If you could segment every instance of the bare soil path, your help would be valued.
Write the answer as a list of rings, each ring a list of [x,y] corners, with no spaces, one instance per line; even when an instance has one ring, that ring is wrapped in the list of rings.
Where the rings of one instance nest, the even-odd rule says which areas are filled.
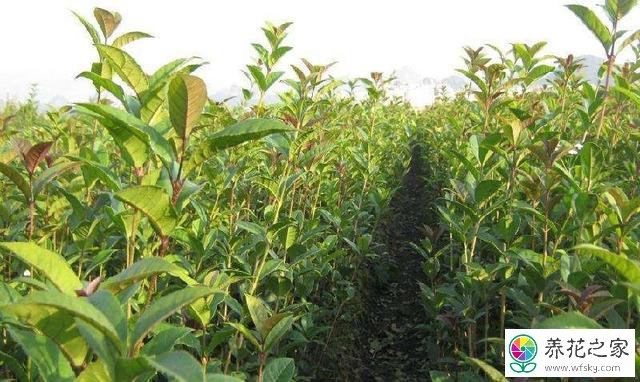
[[[434,227],[437,216],[433,209],[440,190],[434,189],[431,170],[423,161],[422,148],[418,145],[414,150],[411,164],[400,189],[396,192],[391,203],[391,209],[379,233],[378,241],[384,242],[386,251],[369,266],[369,274],[362,291],[363,301],[363,311],[358,320],[350,325],[357,333],[348,357],[341,366],[344,380],[363,381],[429,381],[429,355],[432,351],[435,339],[420,328],[426,317],[420,301],[419,282],[425,279],[421,266],[422,259],[408,243],[412,242],[418,244],[424,237],[424,225]]]

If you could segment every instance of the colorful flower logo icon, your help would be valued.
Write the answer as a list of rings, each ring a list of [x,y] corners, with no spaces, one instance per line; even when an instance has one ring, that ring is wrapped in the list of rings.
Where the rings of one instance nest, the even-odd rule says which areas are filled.
[[[510,368],[517,373],[529,373],[535,370],[536,366],[536,363],[530,362],[536,357],[538,349],[536,341],[530,336],[522,334],[514,337],[511,341],[509,347],[509,353],[514,362],[510,364]]]

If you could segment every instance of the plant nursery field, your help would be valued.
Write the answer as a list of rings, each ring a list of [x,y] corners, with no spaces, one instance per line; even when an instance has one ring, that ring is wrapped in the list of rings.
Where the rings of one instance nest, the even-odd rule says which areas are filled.
[[[362,78],[341,81],[331,76],[332,64],[303,59],[289,67],[281,62],[291,54],[287,36],[290,24],[256,26],[255,60],[244,67],[247,79],[241,100],[215,102],[212,89],[197,74],[205,62],[198,58],[178,58],[151,72],[127,51],[130,43],[145,44],[150,34],[122,29],[120,13],[97,7],[92,15],[75,15],[97,57],[75,81],[93,84],[94,96],[60,107],[42,108],[35,99],[4,103],[0,112],[0,379],[22,381],[328,381],[505,381],[505,328],[636,328],[640,323],[640,33],[619,28],[637,0],[606,0],[601,10],[568,4],[567,21],[584,24],[584,38],[598,40],[604,57],[596,81],[585,78],[580,57],[552,55],[544,43],[460,48],[465,65],[457,71],[468,83],[460,93],[440,91],[434,103],[419,109],[389,92],[394,76],[376,71]]]

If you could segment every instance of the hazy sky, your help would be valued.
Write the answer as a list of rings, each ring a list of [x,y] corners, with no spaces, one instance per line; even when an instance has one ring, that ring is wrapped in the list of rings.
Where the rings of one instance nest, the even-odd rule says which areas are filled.
[[[290,0],[221,1],[187,0],[174,1],[130,0],[0,0],[0,31],[2,50],[0,61],[0,99],[25,96],[30,83],[38,83],[42,100],[46,102],[56,95],[71,101],[81,100],[92,92],[88,80],[73,78],[80,72],[88,69],[96,57],[90,38],[70,10],[74,10],[92,20],[92,8],[97,6],[122,13],[123,21],[116,34],[138,29],[154,35],[154,39],[135,42],[127,48],[148,73],[177,57],[201,56],[211,64],[197,72],[207,81],[210,94],[235,84],[246,85],[241,70],[254,54],[249,43],[261,40],[260,27],[265,20],[294,22],[287,43],[295,48],[289,54],[290,61],[305,57],[316,63],[339,61],[332,71],[335,76],[361,76],[373,71],[387,72],[406,66],[425,76],[442,77],[452,75],[461,64],[462,46],[492,43],[504,46],[510,42],[533,42],[544,40],[550,42],[545,52],[564,55],[569,53],[602,55],[597,41],[563,5],[571,2],[594,6],[602,1],[566,0],[460,0],[438,1],[425,0],[365,1],[332,0],[314,1]],[[640,10],[636,9],[624,22],[623,28],[640,29]]]

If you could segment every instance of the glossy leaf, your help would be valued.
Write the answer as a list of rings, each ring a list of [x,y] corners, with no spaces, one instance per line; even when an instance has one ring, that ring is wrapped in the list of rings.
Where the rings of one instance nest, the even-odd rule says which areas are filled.
[[[96,46],[101,56],[107,59],[111,63],[113,68],[123,81],[128,85],[139,95],[148,88],[148,80],[147,76],[137,62],[126,52],[118,48],[107,45],[97,44]]]
[[[269,310],[265,304],[260,298],[247,294],[245,294],[245,300],[252,320],[256,328],[261,334],[265,338],[267,334],[265,325],[270,315]]]
[[[104,333],[116,346],[120,346],[120,340],[117,331],[109,319],[99,310],[83,298],[75,297],[52,291],[37,291],[29,295],[18,302],[13,304],[4,306],[0,309],[5,310],[10,313],[20,314],[31,305],[35,310],[41,307],[51,307],[68,313],[84,321]]]
[[[89,34],[94,44],[99,44],[100,42],[100,38],[96,29],[92,26],[90,22],[76,12],[72,12],[74,15],[81,23]]]
[[[274,119],[257,118],[243,121],[229,127],[210,136],[207,143],[210,149],[216,151],[225,149],[236,146],[249,141],[257,140],[272,134],[288,132],[292,130],[288,126],[281,121]]]
[[[75,273],[68,264],[66,259],[58,254],[42,248],[33,243],[21,242],[0,242],[0,247],[10,251],[11,254],[35,269],[48,279],[61,291],[69,295],[75,295],[75,290],[79,289],[83,286]]]
[[[185,288],[159,298],[152,303],[142,314],[135,323],[131,337],[131,343],[134,348],[142,341],[153,327],[181,308],[201,298],[215,293],[217,289],[201,286],[194,286]]]
[[[45,306],[24,305],[18,302],[11,305],[10,309],[3,312],[20,322],[20,323],[37,329],[38,333],[45,336],[54,342],[65,355],[73,366],[78,367],[84,363],[88,350],[88,345],[82,336],[74,317],[70,314],[55,307]]]
[[[12,167],[6,164],[0,162],[0,172],[10,179],[22,193],[27,201],[31,199],[31,190],[28,181],[25,177]]]
[[[585,6],[576,4],[566,5],[566,7],[574,13],[593,34],[597,37],[604,49],[608,52],[612,44],[612,38],[611,33],[594,12]]]
[[[263,382],[288,382],[292,381],[295,375],[295,364],[293,359],[289,358],[274,358],[269,361],[265,367],[263,377]]]
[[[170,118],[173,126],[178,136],[182,139],[189,137],[196,121],[202,113],[205,104],[207,100],[207,95],[206,86],[203,80],[195,76],[189,75],[178,75],[170,82],[168,90],[168,105]]]
[[[272,327],[269,329],[265,339],[264,350],[268,352],[271,349],[284,337],[291,328],[295,319],[291,316],[284,316]]]
[[[189,282],[194,283],[189,277],[184,269],[159,257],[146,257],[139,260],[127,268],[116,275],[106,280],[102,283],[101,287],[116,292],[123,290],[128,287],[137,282],[145,279],[151,276],[165,273],[173,275]]]
[[[116,38],[111,44],[113,47],[120,48],[132,42],[145,38],[149,38],[154,37],[146,33],[137,31],[128,32]]]
[[[498,191],[501,185],[501,182],[497,180],[485,180],[480,182],[477,186],[475,190],[475,199],[477,204],[481,204]]]
[[[162,187],[146,185],[148,186],[138,186],[132,187],[118,191],[115,195],[117,199],[129,205],[147,216],[154,229],[159,235],[164,237],[169,235],[178,223],[176,211],[171,203],[170,197]]]
[[[109,382],[114,381],[112,377],[107,366],[100,359],[89,364],[86,369],[81,372],[75,382]]]
[[[468,363],[476,366],[483,370],[486,375],[490,381],[497,382],[508,382],[508,381],[501,372],[496,369],[492,366],[485,362],[479,359],[465,356],[463,356],[464,360]]]
[[[71,382],[75,380],[75,375],[71,366],[52,341],[46,337],[33,333],[29,331],[13,328],[8,330],[11,336],[22,348],[25,353],[31,358],[38,369],[41,379],[47,382]]]
[[[546,319],[533,326],[537,329],[602,329],[602,326],[592,319],[578,312],[567,312]]]
[[[183,382],[193,382],[204,381],[204,373],[203,369],[197,361],[188,353],[184,351],[174,351],[150,357],[146,357],[146,362],[157,371],[169,377],[173,380]]]
[[[632,283],[640,283],[640,263],[630,259],[624,255],[619,255],[597,246],[589,244],[582,244],[574,247],[574,250],[581,251],[594,255],[598,257],[618,271],[625,279]]]
[[[95,88],[99,89],[103,88],[108,91],[126,107],[125,93],[121,86],[112,81],[111,79],[105,78],[95,73],[86,71],[79,74],[76,78],[82,77],[91,80]]]

